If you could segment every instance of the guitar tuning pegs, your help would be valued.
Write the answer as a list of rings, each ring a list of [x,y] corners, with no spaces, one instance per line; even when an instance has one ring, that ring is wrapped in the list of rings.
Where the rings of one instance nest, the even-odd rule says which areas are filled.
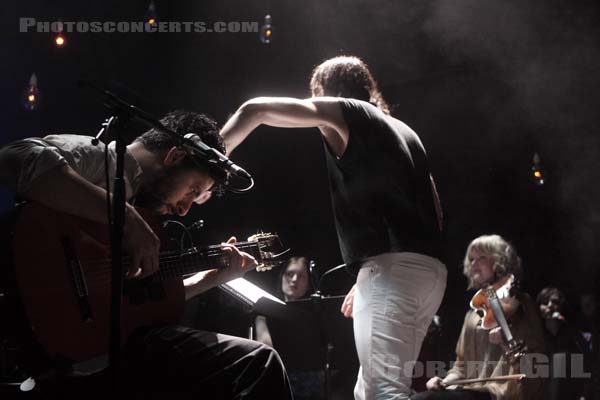
[[[266,264],[260,264],[256,267],[256,271],[259,272],[263,272],[271,270],[273,267],[272,265]]]
[[[262,239],[264,240],[271,239],[277,237],[277,235],[272,234],[269,232],[270,233],[265,233],[261,231],[248,237],[247,241],[250,242],[258,241]]]

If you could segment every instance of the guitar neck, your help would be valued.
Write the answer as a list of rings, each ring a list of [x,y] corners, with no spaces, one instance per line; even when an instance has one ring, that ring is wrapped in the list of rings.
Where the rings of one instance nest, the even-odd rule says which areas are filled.
[[[193,248],[182,251],[173,251],[161,253],[159,258],[160,270],[156,275],[160,280],[179,277],[210,269],[228,268],[230,259],[229,254],[219,245],[215,245],[203,248]],[[258,260],[262,259],[259,242],[239,242],[234,245],[240,250],[250,254]]]

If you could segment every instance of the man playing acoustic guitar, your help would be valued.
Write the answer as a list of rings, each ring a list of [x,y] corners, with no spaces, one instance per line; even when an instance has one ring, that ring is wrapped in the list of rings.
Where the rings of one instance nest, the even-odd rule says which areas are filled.
[[[269,347],[253,341],[171,325],[139,328],[130,337],[123,351],[126,370],[123,381],[127,383],[127,392],[147,398],[166,398],[174,394],[182,398],[239,399],[290,398],[287,376],[277,353]],[[161,214],[186,215],[193,203],[202,204],[222,185],[226,176],[225,172],[186,153],[166,134],[150,129],[127,147],[125,158],[125,175],[127,200],[123,246],[129,258],[127,276],[130,282],[151,276],[159,270],[159,237],[132,204],[149,208]],[[91,137],[75,135],[53,135],[42,138],[26,139],[6,145],[0,151],[0,183],[15,192],[18,197],[41,205],[55,211],[103,224],[107,223],[106,177],[105,166],[111,183],[114,176],[115,148],[113,142],[106,150],[103,144],[93,145]],[[228,259],[228,268],[201,272],[185,280],[185,297],[190,298],[210,288],[235,278],[256,267],[257,262],[253,256],[236,248],[234,237],[221,246]],[[225,149],[218,133],[216,122],[205,115],[177,110],[166,115],[161,121],[166,127],[182,135],[194,132],[208,145],[224,153]],[[60,387],[58,396],[69,397],[73,394]],[[94,394],[101,396],[100,387],[88,391],[87,396]],[[34,267],[43,270],[44,264]]]

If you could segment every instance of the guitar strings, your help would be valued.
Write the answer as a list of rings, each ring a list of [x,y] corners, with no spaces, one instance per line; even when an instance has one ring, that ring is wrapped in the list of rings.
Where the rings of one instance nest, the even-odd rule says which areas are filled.
[[[188,257],[213,257],[218,254],[223,253],[223,249],[220,247],[211,247],[213,246],[191,253],[187,253],[179,251],[165,251],[159,255],[159,261],[163,262],[167,262]],[[106,258],[102,259],[89,260],[84,263],[88,266],[105,265],[111,262],[111,258]],[[249,242],[245,242],[235,246],[241,250],[245,250],[255,248],[260,246]],[[128,263],[131,260],[130,256],[123,256],[124,263]],[[260,251],[260,248],[256,249]]]
[[[162,253],[163,255],[159,260],[160,264],[166,268],[157,272],[157,274],[165,275],[171,269],[173,273],[170,275],[177,275],[177,272],[186,272],[187,268],[192,268],[198,265],[198,258],[218,258],[212,261],[218,261],[224,264],[228,257],[223,256],[223,248],[219,245],[210,246],[194,253],[185,254],[180,251],[169,251]],[[102,259],[92,260],[83,262],[86,275],[94,276],[100,275],[112,269],[111,258]],[[239,250],[256,250],[253,255],[261,258],[260,243],[256,242],[241,242],[235,245]],[[124,268],[129,265],[131,258],[127,256],[123,259]]]
[[[163,265],[164,269],[159,269],[154,275],[161,277],[173,277],[182,275],[198,266],[198,263],[184,262],[175,264],[171,263],[168,265]],[[85,275],[91,278],[94,278],[100,276],[110,276],[112,265],[108,265],[103,268],[97,268],[84,271]],[[228,260],[224,257],[220,257],[213,260],[216,268],[219,265],[226,265]],[[207,270],[212,268],[206,268]]]

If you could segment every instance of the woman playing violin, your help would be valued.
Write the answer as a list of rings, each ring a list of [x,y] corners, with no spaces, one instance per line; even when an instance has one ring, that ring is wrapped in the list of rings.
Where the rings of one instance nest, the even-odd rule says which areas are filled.
[[[445,399],[468,400],[516,400],[520,399],[535,400],[541,398],[542,383],[540,378],[527,378],[520,380],[494,380],[500,377],[521,374],[532,368],[525,368],[525,363],[529,361],[528,357],[518,358],[510,353],[505,333],[498,327],[487,329],[482,328],[482,313],[471,309],[466,315],[463,326],[456,348],[456,362],[445,378],[435,376],[427,382],[427,391],[416,395],[412,400],[440,400]],[[513,246],[499,235],[484,235],[473,240],[469,245],[465,254],[463,271],[469,282],[469,289],[485,289],[511,275],[517,283],[521,274],[521,261]],[[528,353],[543,353],[543,333],[536,305],[526,293],[518,293],[512,297],[500,299],[510,333],[516,341],[524,343]],[[467,379],[476,379],[480,382],[456,385],[452,383]],[[487,309],[486,313],[491,313],[492,309]]]

